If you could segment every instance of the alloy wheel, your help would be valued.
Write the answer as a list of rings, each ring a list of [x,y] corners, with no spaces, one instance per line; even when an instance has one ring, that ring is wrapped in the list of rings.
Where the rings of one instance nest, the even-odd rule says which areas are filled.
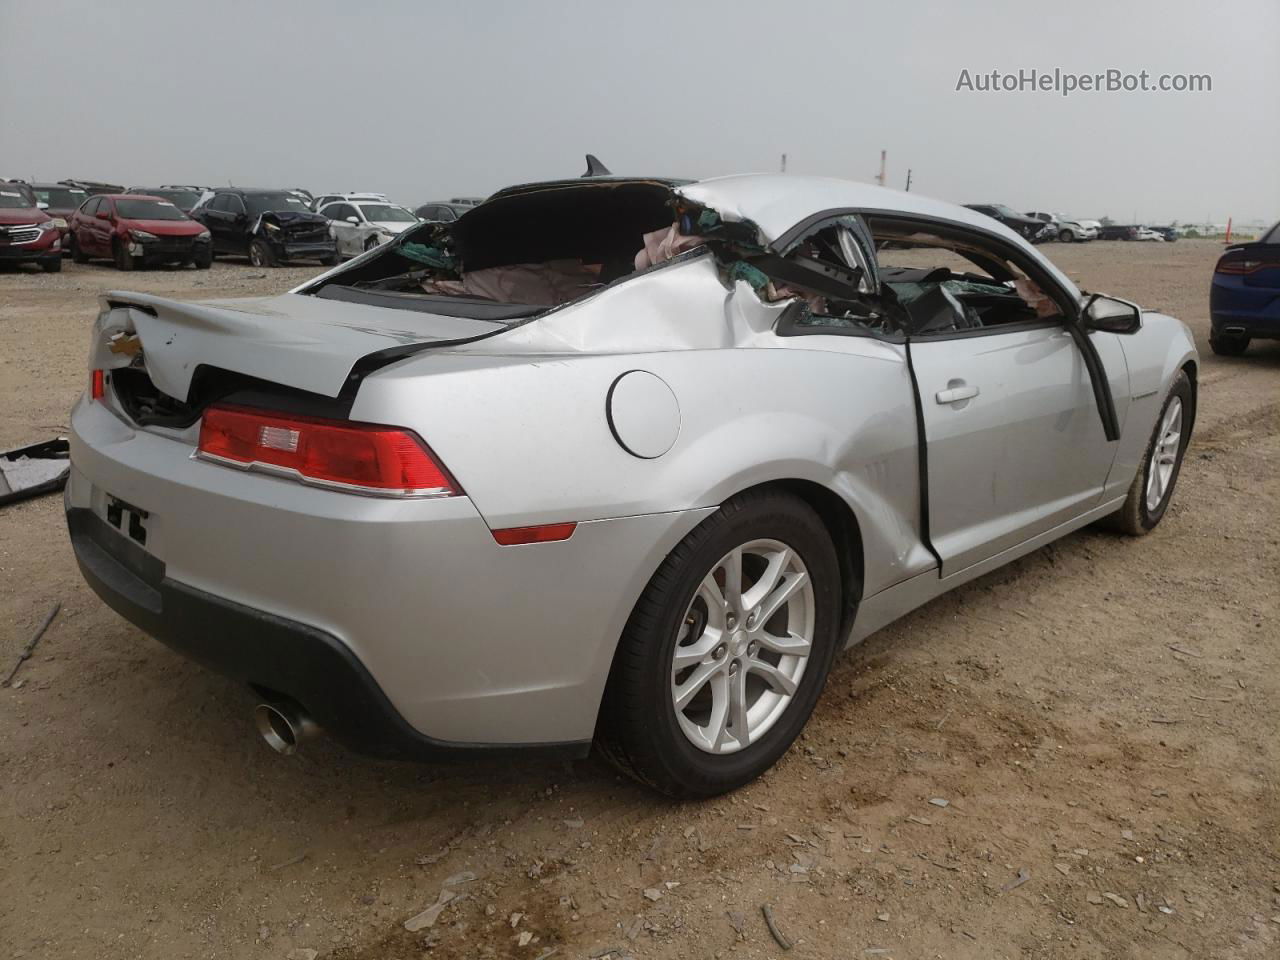
[[[1159,507],[1169,488],[1179,458],[1182,424],[1182,400],[1175,396],[1171,400],[1163,415],[1151,455],[1148,469],[1145,502],[1148,513],[1154,513]]]
[[[815,633],[816,604],[810,574],[797,551],[776,540],[764,539],[745,543],[725,554],[702,579],[682,619],[671,663],[670,697],[682,733],[697,749],[716,754],[736,753],[759,740],[789,707],[808,664]]]

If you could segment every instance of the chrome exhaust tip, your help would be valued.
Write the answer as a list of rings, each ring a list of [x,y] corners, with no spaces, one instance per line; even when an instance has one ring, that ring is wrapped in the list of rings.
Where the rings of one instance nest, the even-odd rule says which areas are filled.
[[[254,709],[254,719],[258,732],[266,743],[279,754],[290,755],[295,753],[300,742],[317,734],[319,729],[315,722],[296,705],[280,703],[261,703]]]

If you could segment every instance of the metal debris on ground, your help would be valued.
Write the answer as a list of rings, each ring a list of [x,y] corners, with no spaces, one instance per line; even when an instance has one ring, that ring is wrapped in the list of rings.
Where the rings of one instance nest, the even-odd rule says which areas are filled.
[[[761,911],[767,927],[772,937],[782,950],[790,950],[793,945],[792,941],[781,932],[776,923],[771,907],[767,904],[761,906]]]
[[[1019,887],[1027,882],[1031,879],[1031,874],[1027,868],[1023,867],[1019,870],[1016,878],[1005,884],[1001,889],[1001,893],[1007,893]]]
[[[734,911],[727,911],[726,913],[729,923],[738,935],[739,940],[745,941],[747,939],[746,930],[746,916],[740,912]]]
[[[413,932],[433,926],[444,909],[456,896],[454,891],[444,888],[440,892],[436,902],[418,914],[405,921],[404,926],[407,931]]]
[[[21,652],[16,662],[1,686],[8,686],[11,682],[23,663],[30,658],[36,645],[47,630],[60,609],[61,605],[60,601],[55,603],[40,626],[36,631]]]
[[[949,800],[939,797],[933,797],[935,798],[930,798],[928,802],[932,805],[944,808],[948,807],[950,803]]]
[[[281,870],[291,866],[299,864],[303,862],[309,857],[309,853],[305,852],[294,857],[271,866],[268,869],[273,872]]]

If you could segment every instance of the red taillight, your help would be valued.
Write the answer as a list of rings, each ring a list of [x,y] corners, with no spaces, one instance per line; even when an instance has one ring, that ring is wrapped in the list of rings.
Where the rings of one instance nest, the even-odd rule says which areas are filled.
[[[1280,268],[1280,262],[1273,262],[1244,258],[1236,258],[1222,257],[1216,266],[1215,272],[1219,274],[1236,275],[1246,275],[1264,269]]]
[[[577,527],[576,521],[535,526],[507,528],[491,530],[496,542],[503,546],[561,541],[569,539]]]
[[[103,370],[99,369],[94,369],[91,374],[91,399],[96,400],[103,400],[105,393],[105,374]]]
[[[200,457],[360,493],[385,496],[456,496],[462,491],[415,433],[398,428],[275,413],[246,407],[214,406],[204,411],[197,452]]]

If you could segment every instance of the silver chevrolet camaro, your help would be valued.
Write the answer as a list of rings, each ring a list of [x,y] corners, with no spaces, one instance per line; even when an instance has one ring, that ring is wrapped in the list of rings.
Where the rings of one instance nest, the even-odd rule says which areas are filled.
[[[700,181],[600,176],[506,188],[451,223],[425,223],[280,297],[184,302],[124,291],[106,294],[91,335],[89,387],[74,409],[66,509],[74,550],[86,580],[118,613],[177,650],[254,687],[260,733],[284,753],[317,729],[373,755],[431,758],[536,749],[580,756],[594,743],[621,768],[671,796],[708,796],[740,786],[776,762],[809,719],[837,651],[952,588],[1096,520],[1142,535],[1165,515],[1194,420],[1198,356],[1183,323],[1109,296],[1083,294],[1048,260],[1001,224],[962,207],[854,182],[756,174]]]

